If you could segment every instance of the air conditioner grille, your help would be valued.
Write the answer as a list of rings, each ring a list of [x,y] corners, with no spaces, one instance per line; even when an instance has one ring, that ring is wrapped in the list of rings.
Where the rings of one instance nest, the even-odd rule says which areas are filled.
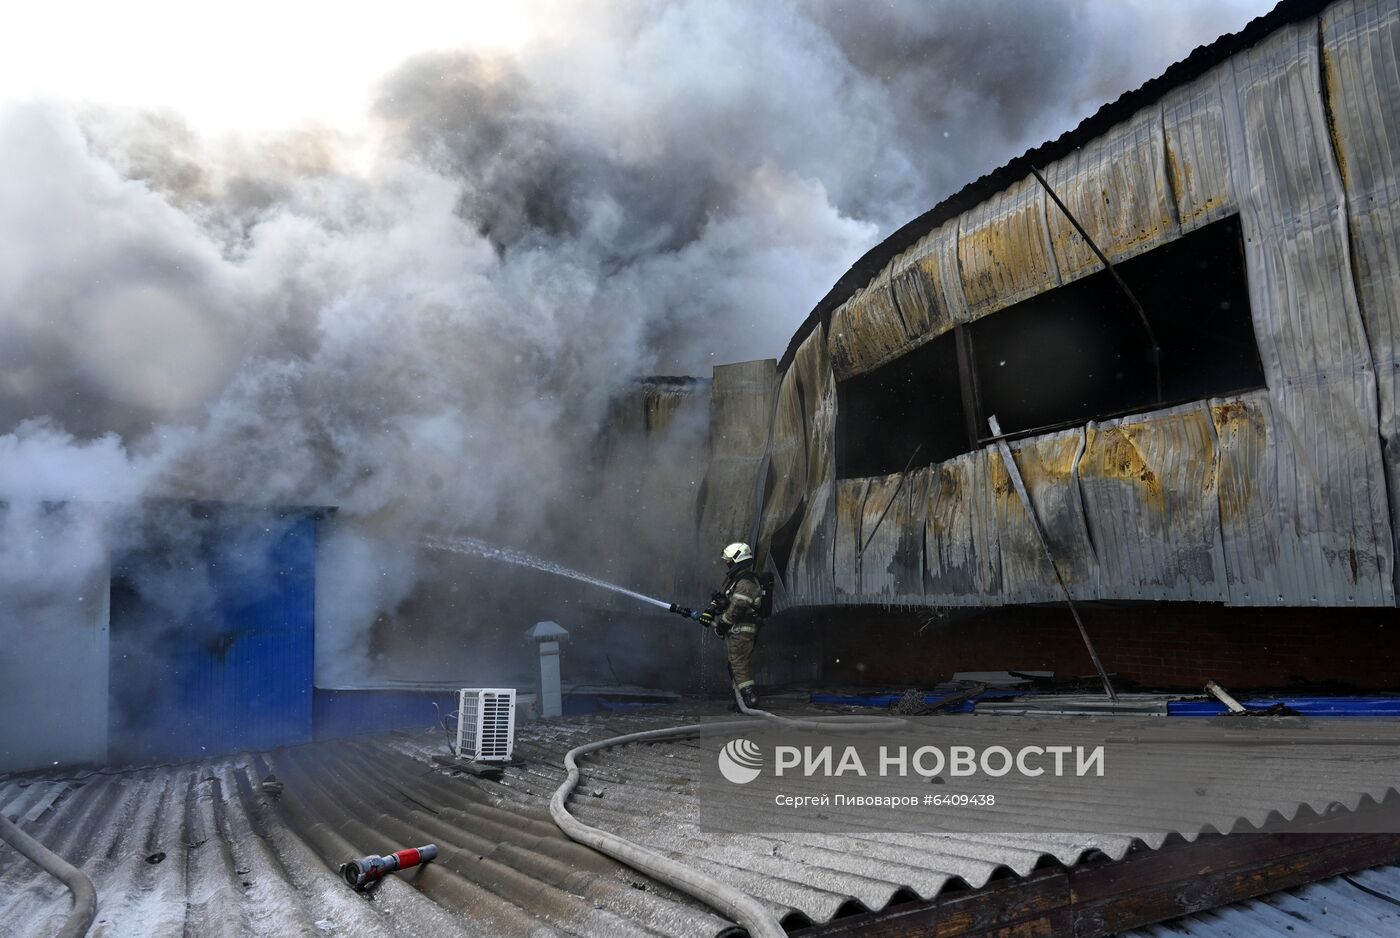
[[[480,761],[508,761],[512,756],[514,732],[515,690],[511,688],[464,688],[459,691],[458,725],[456,752],[459,757]]]

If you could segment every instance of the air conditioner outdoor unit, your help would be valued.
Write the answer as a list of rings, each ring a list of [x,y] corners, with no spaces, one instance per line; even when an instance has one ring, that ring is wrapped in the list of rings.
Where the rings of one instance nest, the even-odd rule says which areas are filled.
[[[458,757],[479,761],[510,761],[513,749],[516,691],[512,688],[462,688],[459,692],[459,703],[455,752]]]

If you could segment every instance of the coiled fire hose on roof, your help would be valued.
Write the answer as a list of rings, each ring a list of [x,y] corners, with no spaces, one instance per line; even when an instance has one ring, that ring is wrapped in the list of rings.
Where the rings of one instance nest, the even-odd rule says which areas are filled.
[[[58,934],[58,938],[82,938],[88,931],[95,917],[97,909],[96,892],[90,879],[81,871],[51,851],[0,813],[0,837],[22,855],[62,882],[72,894],[72,909],[63,927]]]
[[[653,878],[698,899],[744,927],[753,938],[783,938],[787,933],[773,913],[755,897],[695,870],[659,852],[602,829],[585,824],[569,814],[566,802],[580,779],[577,759],[590,753],[620,745],[731,732],[754,726],[754,720],[734,720],[715,723],[687,725],[633,733],[579,745],[565,755],[564,763],[568,776],[551,797],[550,813],[557,826],[572,839],[604,853]],[[736,687],[733,694],[741,713],[794,729],[850,731],[889,729],[908,724],[906,720],[895,717],[836,716],[794,719],[746,707]]]

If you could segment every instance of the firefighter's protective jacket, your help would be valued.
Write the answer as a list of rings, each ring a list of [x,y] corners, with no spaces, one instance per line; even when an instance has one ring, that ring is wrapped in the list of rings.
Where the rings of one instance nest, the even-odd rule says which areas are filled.
[[[720,619],[731,629],[736,626],[755,626],[758,622],[758,613],[762,599],[762,587],[751,564],[745,564],[730,573],[726,580],[723,592],[726,601]]]

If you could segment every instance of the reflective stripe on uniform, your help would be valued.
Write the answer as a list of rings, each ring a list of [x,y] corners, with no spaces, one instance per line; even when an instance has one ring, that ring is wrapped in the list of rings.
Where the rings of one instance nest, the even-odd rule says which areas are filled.
[[[739,625],[731,628],[729,632],[736,634],[756,634],[757,628],[756,626],[748,625]]]
[[[751,680],[740,682],[736,685],[739,690],[741,690],[755,685],[755,681]]]

